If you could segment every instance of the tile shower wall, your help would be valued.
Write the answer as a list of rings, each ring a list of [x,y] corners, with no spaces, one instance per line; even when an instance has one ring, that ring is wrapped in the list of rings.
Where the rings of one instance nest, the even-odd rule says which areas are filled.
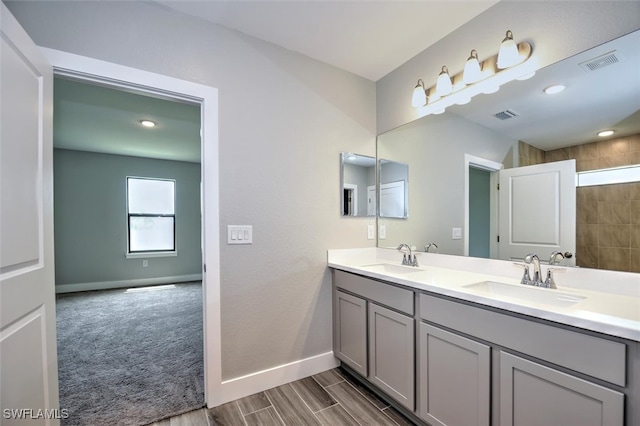
[[[577,188],[577,235],[576,260],[578,266],[621,271],[640,272],[640,182]],[[544,152],[544,162],[550,162],[571,159],[575,159],[577,171],[584,171],[629,165],[640,164],[640,134],[626,137],[573,146],[545,152],[520,141],[520,165],[540,164],[540,152]]]

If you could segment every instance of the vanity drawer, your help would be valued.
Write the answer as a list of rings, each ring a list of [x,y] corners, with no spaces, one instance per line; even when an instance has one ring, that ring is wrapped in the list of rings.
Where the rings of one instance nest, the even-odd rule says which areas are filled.
[[[353,274],[338,270],[333,270],[333,279],[336,287],[361,296],[409,315],[414,315],[414,305],[413,292],[409,290],[404,289],[388,284]]]
[[[593,377],[621,386],[625,386],[626,356],[626,348],[625,344],[540,323],[515,317],[460,303],[454,302],[420,293],[420,315],[422,319],[465,333],[478,338]]]

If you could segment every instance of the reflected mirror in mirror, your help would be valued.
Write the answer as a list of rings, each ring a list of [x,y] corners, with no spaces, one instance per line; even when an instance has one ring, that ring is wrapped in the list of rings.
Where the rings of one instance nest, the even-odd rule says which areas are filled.
[[[379,216],[383,218],[397,218],[406,219],[408,216],[408,181],[409,177],[408,164],[384,159],[379,159],[380,169],[379,173],[380,179],[380,209]]]
[[[357,216],[361,217],[372,216],[376,216],[376,171],[375,169],[376,161],[374,157],[367,156],[344,152],[341,155],[341,186],[340,190],[341,204],[341,216]]]
[[[378,247],[394,247],[403,242],[421,249],[428,243],[437,243],[439,253],[509,259],[502,249],[509,238],[501,232],[499,219],[509,215],[500,213],[497,187],[500,173],[569,162],[579,172],[640,164],[640,48],[640,31],[636,31],[539,70],[532,79],[507,83],[496,94],[475,96],[469,104],[450,106],[443,115],[430,115],[378,136],[377,144],[378,158],[407,164],[412,184],[408,191],[411,202],[411,215],[406,221],[390,221],[380,217],[381,225],[386,225],[386,238],[378,241]],[[525,199],[515,204],[540,213],[520,224],[520,244],[533,237],[556,238],[547,226],[539,223],[561,203],[573,208],[572,218],[563,222],[573,236],[573,241],[559,247],[559,251],[574,255],[569,259],[560,259],[559,265],[640,272],[640,249],[628,235],[638,235],[640,226],[634,218],[640,217],[640,182],[584,187],[574,187],[576,201],[567,203],[565,197],[551,196],[549,191],[533,190],[537,184],[521,180],[530,192]],[[526,248],[548,261],[552,251],[550,241],[544,241]],[[547,95],[542,91],[553,84],[563,84],[567,89],[555,95]],[[607,129],[615,130],[613,135],[598,138],[597,133]],[[488,193],[482,200],[469,200],[479,192]],[[484,217],[477,221],[472,210],[482,210]],[[480,223],[485,232],[473,232],[474,223]],[[474,246],[473,238],[483,239],[482,246]],[[471,187],[477,183],[483,190]],[[482,208],[472,207],[479,202]]]

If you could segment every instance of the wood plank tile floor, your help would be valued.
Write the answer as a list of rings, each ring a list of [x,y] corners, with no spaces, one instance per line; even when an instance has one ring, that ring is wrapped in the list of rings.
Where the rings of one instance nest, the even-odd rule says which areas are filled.
[[[288,426],[317,425],[322,426],[373,426],[408,426],[413,424],[395,409],[383,401],[341,369],[337,368],[237,400],[212,409],[204,408],[152,424],[148,426],[269,426],[273,425]]]

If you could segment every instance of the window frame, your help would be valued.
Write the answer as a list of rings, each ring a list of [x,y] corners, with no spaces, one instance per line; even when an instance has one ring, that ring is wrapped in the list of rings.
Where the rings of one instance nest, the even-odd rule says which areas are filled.
[[[175,179],[137,176],[126,176],[125,184],[126,188],[126,210],[127,244],[125,258],[132,258],[166,257],[177,256],[176,214],[177,203],[176,202],[176,192],[177,187]],[[143,213],[130,213],[129,208],[129,183],[130,179],[141,180],[164,181],[173,182],[173,214]],[[149,217],[153,218],[166,217],[171,217],[173,220],[173,249],[141,250],[131,251],[131,217]]]

